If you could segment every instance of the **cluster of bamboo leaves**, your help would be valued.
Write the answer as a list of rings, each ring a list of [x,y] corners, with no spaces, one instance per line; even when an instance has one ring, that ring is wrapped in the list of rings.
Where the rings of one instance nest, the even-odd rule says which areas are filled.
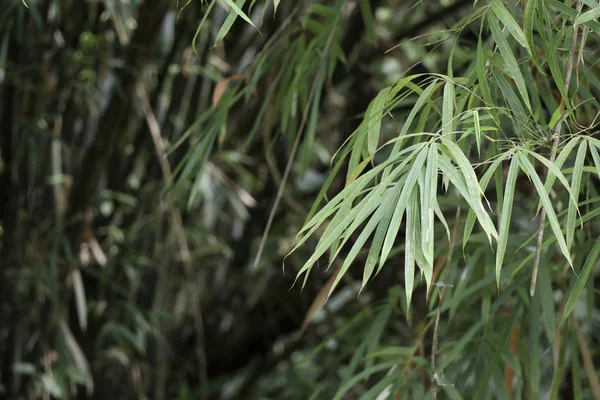
[[[455,382],[475,376],[475,383],[458,384],[462,392],[480,396],[493,386],[501,396],[507,394],[499,364],[508,363],[518,375],[527,377],[525,387],[533,399],[541,392],[540,331],[536,321],[527,326],[530,348],[521,348],[522,360],[518,362],[507,346],[519,318],[539,319],[540,311],[549,344],[561,333],[569,337],[558,344],[549,390],[556,399],[566,364],[566,349],[583,349],[570,316],[585,289],[590,290],[590,276],[600,253],[600,239],[593,243],[581,228],[596,230],[595,219],[599,213],[592,183],[600,176],[600,141],[593,136],[597,131],[599,77],[591,46],[598,43],[600,7],[596,2],[585,0],[572,5],[556,0],[530,0],[524,2],[476,1],[473,11],[455,26],[447,74],[409,75],[382,89],[365,112],[362,124],[333,157],[331,174],[321,190],[298,237],[292,253],[318,233],[318,243],[297,275],[306,281],[314,265],[329,252],[329,266],[343,253],[343,261],[328,294],[332,294],[349,268],[364,257],[362,287],[381,270],[392,253],[399,248],[404,251],[404,288],[393,296],[363,335],[335,392],[338,399],[376,373],[382,376],[373,387],[365,388],[361,398],[381,398],[382,393],[400,390],[407,381],[418,383],[419,377],[412,370],[399,380],[396,369],[408,362],[427,370],[429,361],[414,355],[417,347],[379,346],[394,303],[401,302],[407,315],[419,272],[428,288],[434,283],[434,270],[445,232],[448,242],[462,247],[468,274],[473,274],[478,263],[487,265],[476,280],[468,282],[454,269],[446,276],[459,287],[440,309],[450,312],[450,319],[459,320],[458,308],[470,309],[481,299],[482,315],[460,339],[442,343],[443,364]],[[335,8],[313,3],[303,29],[306,35],[282,39],[286,50],[267,51],[250,72],[250,83],[238,93],[248,95],[260,79],[273,73],[267,99],[248,137],[251,141],[258,127],[271,129],[274,121],[262,121],[267,109],[280,119],[281,132],[291,132],[292,141],[301,134],[304,117],[308,120],[300,155],[300,172],[307,166],[315,139],[321,90],[338,60],[344,61],[336,36],[343,2],[336,2]],[[529,281],[532,261],[541,256],[540,291],[531,300],[516,302],[500,334],[486,329],[492,315],[507,306],[510,296],[519,296]],[[514,212],[523,211],[515,202],[517,186],[524,181],[531,182],[535,195],[528,219],[542,220],[543,241],[536,245],[537,228],[525,233],[515,227]],[[466,25],[480,24],[477,47],[470,50],[465,76],[455,76],[453,55]],[[568,267],[561,274],[569,283],[566,294],[558,324],[551,285],[557,253]],[[226,1],[232,11],[216,39],[219,43],[237,16],[253,24],[239,7],[245,3]],[[323,205],[327,191],[344,164],[349,166],[343,190]],[[460,392],[440,379],[437,370],[427,371],[451,398],[461,398]],[[577,397],[581,398],[581,368],[577,355],[571,358]],[[487,331],[476,355],[462,353],[469,346],[474,346],[474,335]],[[449,205],[466,210],[466,217],[448,221]],[[370,37],[375,36],[371,12],[363,12]],[[402,118],[400,131],[390,132],[386,128],[394,118]],[[338,339],[355,323],[369,318],[362,314],[339,331]],[[397,114],[398,107],[410,100],[413,105],[408,114]],[[424,393],[417,383],[406,394]],[[367,356],[363,371],[357,372],[359,360]],[[446,268],[457,269],[460,261],[453,259]],[[460,235],[454,238],[451,231],[458,223]],[[585,366],[595,395],[594,380]],[[478,290],[487,291],[480,297],[473,295]],[[492,286],[500,292],[494,300]],[[368,1],[359,4],[368,11]],[[489,366],[477,371],[483,361]],[[277,85],[287,89],[278,93]]]

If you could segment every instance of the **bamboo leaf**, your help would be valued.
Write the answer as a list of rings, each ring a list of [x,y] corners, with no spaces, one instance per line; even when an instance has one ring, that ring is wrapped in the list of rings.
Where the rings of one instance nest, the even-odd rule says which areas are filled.
[[[238,16],[238,13],[229,13],[225,21],[219,30],[216,37],[215,42],[213,46],[215,47],[222,41],[229,31],[233,25]],[[236,6],[241,10],[246,0],[238,0]]]
[[[587,151],[587,141],[582,141],[579,147],[575,161],[571,187],[574,200],[569,202],[567,218],[566,239],[567,247],[570,248],[573,240],[575,225],[575,221],[578,211],[577,207],[584,164]]]
[[[569,294],[561,320],[560,325],[562,325],[567,319],[574,308],[585,287],[592,270],[600,254],[600,236],[596,241],[585,262]]]
[[[579,142],[580,138],[579,136],[576,136],[570,140],[563,148],[554,162],[554,166],[559,170],[561,169],[564,163],[568,158],[577,143]],[[546,191],[549,193],[557,177],[553,172],[554,169],[550,170],[544,186]],[[539,201],[537,209],[538,213],[542,205]]]
[[[504,160],[514,152],[511,150],[501,154],[496,159],[485,172],[480,181],[480,185],[483,192],[485,192],[490,181],[495,172]],[[476,220],[476,215],[473,209],[469,209],[467,216],[463,233],[463,252],[472,232],[473,227]]]
[[[533,30],[535,22],[536,10],[539,0],[528,0],[526,3],[524,13],[524,34],[530,50],[530,55],[532,60],[536,66],[537,69],[542,73],[541,69],[537,60],[537,55],[533,53],[536,51],[533,39]]]
[[[592,155],[597,172],[597,175],[599,179],[600,177],[600,156],[598,153],[596,146],[592,144],[590,147],[590,152]]]
[[[479,86],[484,102],[488,107],[495,103],[492,99],[490,90],[487,78],[485,71],[485,62],[482,45],[482,36],[480,35],[478,40],[477,49],[477,60],[476,67],[477,75]]]
[[[426,168],[422,179],[421,216],[421,245],[427,268],[425,270],[425,276],[427,287],[430,285],[433,273],[434,253],[434,211],[437,193],[438,169],[438,150],[437,145],[434,141],[429,147],[428,151]]]
[[[522,47],[526,48],[532,58],[533,56],[532,51],[532,47],[529,46],[528,42],[524,33],[510,13],[499,0],[492,0],[490,4],[490,8],[496,16],[506,27],[510,33],[519,43]]]
[[[379,139],[382,117],[382,113],[384,112],[385,106],[390,91],[389,87],[379,92],[369,108],[365,119],[368,127],[367,131],[368,139],[367,141],[368,145],[368,152],[371,157],[376,152]]]
[[[568,194],[571,201],[577,204],[571,188],[568,182],[558,167],[552,162],[536,152],[523,149],[523,152],[528,155],[532,156],[532,157],[537,159],[545,165],[554,177],[558,178],[558,179],[567,191]],[[547,193],[549,192],[549,188],[548,190],[544,187]]]
[[[478,155],[481,156],[481,129],[478,110],[474,110],[473,113],[473,121],[475,133],[476,143],[477,147]]]
[[[454,126],[454,88],[454,84],[450,81],[446,81],[444,88],[443,99],[442,122],[442,134],[447,134],[455,131]]]
[[[259,30],[254,24],[251,20],[233,0],[222,0],[227,4],[228,4],[235,13],[260,32]]]
[[[559,245],[559,247],[564,256],[572,268],[572,263],[569,252],[554,210],[550,201],[548,194],[544,188],[542,183],[533,166],[530,162],[524,155],[517,153],[522,170],[528,174],[534,185],[542,202],[542,204],[545,210],[551,227]]]
[[[407,303],[407,311],[410,307],[412,293],[414,285],[415,262],[416,258],[416,235],[417,229],[416,225],[418,218],[418,213],[417,194],[413,186],[413,191],[406,208],[407,217],[406,226],[405,260],[405,288]]]
[[[525,82],[516,59],[497,22],[495,18],[488,14],[488,20],[493,37],[511,76],[515,83],[519,92],[521,95],[527,109],[531,112],[531,106]]]
[[[577,24],[584,24],[590,21],[592,21],[597,20],[600,16],[600,6],[597,6],[592,9],[580,15],[575,19],[574,23]]]
[[[459,147],[452,141],[442,136],[441,140],[443,144],[442,151],[446,148],[448,153],[457,164],[464,178],[468,192],[468,197],[466,198],[471,204],[487,236],[490,244],[493,237],[497,239],[498,234],[489,216],[485,210],[481,201],[482,190],[478,183],[477,177],[469,161]]]
[[[511,215],[513,207],[514,192],[519,168],[519,162],[517,157],[513,157],[509,169],[505,187],[504,198],[499,230],[498,246],[496,256],[496,283],[499,290],[500,274],[507,245],[508,238],[508,234],[510,226]]]
[[[420,171],[424,164],[427,157],[427,149],[423,148],[416,157],[415,161],[408,174],[401,194],[399,198],[387,232],[384,241],[380,261],[380,265],[383,265],[387,258],[391,250],[396,237],[399,230],[403,215],[408,203],[409,198],[417,181]]]

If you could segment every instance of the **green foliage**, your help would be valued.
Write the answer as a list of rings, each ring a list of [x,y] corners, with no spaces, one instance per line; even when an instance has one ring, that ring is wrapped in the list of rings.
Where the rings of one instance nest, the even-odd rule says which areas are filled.
[[[595,60],[600,39],[599,6],[592,1],[458,1],[452,4],[336,0],[300,2],[216,0],[180,3],[139,1],[120,4],[98,2],[36,2],[9,9],[0,29],[5,42],[0,83],[7,98],[0,109],[0,123],[7,134],[0,140],[0,214],[2,318],[8,343],[0,345],[0,376],[10,376],[2,391],[14,396],[67,398],[100,392],[115,397],[351,399],[416,398],[599,398],[596,283],[599,259],[600,142],[597,138],[600,80]],[[93,17],[77,26],[66,16],[81,9]],[[38,58],[40,43],[52,48]]]

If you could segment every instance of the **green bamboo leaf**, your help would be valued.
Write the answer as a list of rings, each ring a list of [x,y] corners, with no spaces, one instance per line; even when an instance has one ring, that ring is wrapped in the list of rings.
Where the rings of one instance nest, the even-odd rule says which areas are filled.
[[[297,277],[304,273],[308,273],[314,264],[325,252],[330,247],[338,240],[343,237],[343,240],[337,252],[339,252],[347,240],[349,240],[351,235],[362,223],[381,203],[381,197],[388,187],[392,180],[402,173],[406,166],[410,161],[413,155],[413,153],[393,170],[391,174],[371,191],[367,196],[357,204],[347,216],[340,221],[338,225],[329,225],[323,234],[311,256],[297,274]],[[299,241],[292,250],[292,252],[307,239],[308,235]],[[387,163],[384,163],[371,171],[385,168]],[[312,234],[317,227],[313,227],[309,233]],[[339,278],[343,274],[337,274]],[[308,275],[304,275],[306,280]],[[315,219],[319,214],[312,218]],[[358,182],[361,177],[354,183]]]
[[[434,255],[434,211],[437,193],[438,171],[438,150],[436,142],[429,145],[426,168],[419,184],[422,185],[421,196],[421,245],[427,268],[425,270],[425,276],[427,287],[430,285],[433,273]]]
[[[476,143],[477,147],[478,155],[481,156],[481,129],[478,110],[473,110],[473,121],[475,133]]]
[[[281,0],[275,0],[273,1],[274,5],[274,13],[276,13],[276,12]]]
[[[233,0],[222,0],[227,4],[228,4],[233,11],[234,12],[252,26],[258,31],[260,32],[260,31],[254,24],[251,20]]]
[[[393,246],[396,237],[399,230],[403,215],[408,203],[409,198],[417,181],[418,177],[427,157],[428,149],[424,147],[419,152],[412,167],[407,175],[402,191],[395,208],[394,213],[384,240],[383,247],[380,259],[380,265],[384,264]]]
[[[499,20],[503,23],[510,33],[519,43],[522,47],[526,48],[531,57],[533,57],[532,51],[533,47],[530,47],[524,33],[510,13],[499,0],[492,0],[490,4],[490,8]]]
[[[323,184],[304,222],[305,225],[310,221],[315,214],[317,209],[321,203],[324,197],[325,199],[326,194],[337,175],[343,164],[342,160],[339,160],[334,166],[334,167],[329,173],[329,175],[326,180]]]
[[[330,289],[329,296],[333,292],[337,285],[360,251],[387,211],[398,188],[389,190],[380,200],[379,205],[375,213],[373,214],[356,240],[348,254],[345,258],[342,267],[336,277],[333,284]],[[363,276],[362,290],[370,277],[372,270],[368,271],[365,269]]]
[[[383,371],[397,365],[397,361],[393,360],[395,361],[391,361],[375,365],[373,367],[366,369],[355,375],[351,378],[344,382],[339,388],[333,400],[340,400],[345,398],[344,395],[355,385],[359,382],[372,374],[376,372]]]
[[[487,77],[485,73],[485,62],[482,45],[482,36],[480,33],[477,46],[477,61],[476,65],[477,75],[479,86],[485,105],[490,106],[496,103],[492,99]]]
[[[441,140],[443,144],[442,150],[447,149],[448,153],[457,164],[464,178],[468,192],[468,196],[476,214],[491,244],[492,237],[497,239],[498,234],[489,216],[485,210],[481,201],[482,190],[478,183],[477,177],[469,161],[460,148],[456,144],[446,137],[442,137]]]
[[[551,75],[565,103],[566,110],[570,113],[572,112],[568,95],[565,90],[565,85],[563,75],[563,64],[559,61],[556,49],[560,47],[560,45],[556,43],[556,40],[552,34],[553,31],[551,27],[552,21],[550,17],[543,13],[547,28],[551,30],[543,34],[544,37],[542,41],[546,58]]]
[[[196,47],[196,42],[199,35],[205,22],[209,15],[212,8],[216,2],[216,0],[212,0],[209,5],[206,11],[205,11],[202,19],[196,30],[195,34],[192,41],[192,46],[193,52],[197,54]]]
[[[394,160],[389,160],[384,163],[375,167],[359,177],[346,187],[309,220],[301,229],[297,236],[301,238],[303,233],[321,224],[339,207],[341,202],[346,201],[352,201],[361,194],[363,189],[385,168],[393,164]],[[407,148],[406,150],[410,151],[414,148]],[[424,146],[420,144],[421,145],[416,148]]]
[[[574,201],[569,202],[567,220],[566,241],[568,249],[570,248],[573,240],[575,227],[575,221],[578,211],[577,207],[584,164],[587,151],[587,141],[582,141],[579,147],[575,161],[571,187],[574,199]]]
[[[222,41],[229,31],[233,25],[238,16],[238,13],[230,13],[221,27],[218,32],[213,46],[215,47]],[[236,4],[240,10],[243,6],[246,0],[239,0]]]
[[[413,191],[406,207],[407,218],[406,225],[405,262],[405,288],[407,303],[407,311],[410,307],[414,283],[416,252],[417,229],[416,225],[418,220],[418,209],[417,194],[413,186]]]
[[[444,86],[443,100],[442,121],[442,134],[448,134],[455,131],[454,124],[454,85],[451,81],[447,81]]]
[[[379,140],[380,131],[382,118],[382,114],[385,110],[385,105],[387,101],[390,90],[390,88],[388,87],[380,91],[369,107],[365,118],[368,127],[367,131],[368,141],[368,152],[372,157],[376,151]]]
[[[445,229],[447,236],[448,242],[452,241],[451,240],[451,236],[449,227],[447,222],[442,212],[438,201],[436,197],[435,202],[435,206],[434,210],[436,215],[441,222]]]
[[[525,82],[516,59],[495,18],[488,13],[488,20],[494,40],[506,65],[510,74],[516,85],[518,90],[522,97],[526,107],[531,113],[531,106]]]
[[[521,165],[521,169],[530,177],[539,195],[547,215],[548,220],[556,238],[560,249],[564,256],[572,268],[572,263],[566,243],[561,231],[561,228],[547,193],[535,169],[529,160],[522,154],[518,153],[517,156]]]
[[[348,164],[348,170],[346,179],[347,183],[351,179],[352,175],[359,164],[360,164],[365,142],[367,136],[366,125],[365,121],[363,121],[357,130],[354,138],[354,142],[352,146],[350,157]]]
[[[560,171],[564,163],[568,158],[577,143],[579,142],[580,138],[579,136],[575,136],[565,145],[554,162],[554,166]],[[557,177],[554,173],[550,170],[544,186],[547,193],[549,193]],[[542,205],[539,201],[536,213],[537,211],[538,213]]]
[[[367,39],[372,43],[376,43],[376,36],[374,24],[373,14],[369,0],[359,0],[359,4],[361,9],[361,12],[365,27],[365,31],[367,35]]]
[[[600,254],[600,236],[596,241],[583,266],[571,291],[567,300],[560,324],[561,325],[565,322],[574,308],[587,282],[591,272]]]
[[[513,150],[500,154],[496,159],[485,172],[480,181],[480,185],[483,192],[485,192],[490,181],[495,172],[504,160],[512,154]],[[476,218],[475,212],[470,208],[467,216],[463,233],[463,252],[472,232]]]
[[[536,152],[524,149],[523,153],[537,159],[545,165],[554,177],[558,178],[558,179],[567,191],[568,194],[571,201],[577,204],[571,188],[568,182],[559,168],[557,168],[556,164],[552,162]],[[544,188],[548,194],[550,192],[544,187]]]
[[[544,0],[544,3],[549,6],[558,10],[571,18],[575,21],[579,16],[578,11],[570,7],[566,4],[558,0]],[[583,24],[597,33],[600,33],[600,23],[592,19],[583,23]]]
[[[363,222],[380,204],[382,195],[385,189],[383,185],[378,187],[370,193],[337,225],[331,229],[327,229],[319,241],[316,248],[311,256],[305,263],[297,274],[297,278],[306,272],[309,272],[313,265],[336,241],[345,236],[344,241],[348,239],[349,235],[353,232],[350,225],[357,225]],[[341,244],[339,247],[342,248]]]
[[[497,233],[492,221],[488,214],[482,211],[483,209],[480,199],[478,203],[472,199],[468,191],[464,178],[456,168],[452,165],[451,160],[443,153],[439,153],[439,167],[443,174],[459,192],[461,196],[465,199],[475,214],[479,222],[491,243],[491,239],[490,236],[497,237]]]
[[[401,192],[399,189],[404,185],[405,179],[400,181],[394,197],[390,203],[385,215],[383,216],[382,220],[378,226],[371,244],[365,267],[365,272],[370,271],[369,276],[377,264],[378,258],[380,254],[383,244],[386,235],[395,209],[395,204],[397,204]],[[383,266],[382,264],[379,264],[376,274],[378,274]]]
[[[504,198],[499,230],[498,247],[496,255],[496,282],[499,291],[500,275],[501,269],[507,245],[511,216],[513,205],[514,193],[519,167],[519,162],[517,157],[513,157],[509,169],[505,187]]]
[[[537,55],[533,53],[535,52],[535,47],[533,39],[533,30],[535,23],[536,9],[539,0],[528,0],[526,3],[524,13],[524,33],[528,44],[531,51],[531,58],[539,72],[543,74],[543,72],[537,60]]]
[[[590,147],[590,152],[592,155],[597,172],[597,175],[600,179],[600,156],[598,153],[596,146],[592,144]]]
[[[580,15],[575,19],[574,23],[577,24],[584,24],[587,22],[597,20],[600,16],[600,6],[597,6],[592,9]]]
[[[404,123],[401,131],[398,137],[402,139],[395,142],[389,157],[395,157],[398,152],[399,152],[403,142],[402,138],[405,137],[414,119],[417,114],[421,109],[424,103],[430,100],[432,92],[436,88],[438,80],[434,79],[421,94],[415,103]],[[388,174],[384,171],[384,177]],[[393,97],[393,92],[390,97]],[[406,85],[406,82],[403,83]]]

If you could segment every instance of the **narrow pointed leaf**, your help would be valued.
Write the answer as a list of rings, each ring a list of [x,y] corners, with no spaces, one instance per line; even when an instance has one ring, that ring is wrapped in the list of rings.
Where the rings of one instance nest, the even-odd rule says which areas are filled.
[[[371,157],[376,152],[379,139],[382,118],[382,114],[385,110],[385,105],[391,88],[388,87],[379,92],[375,99],[373,101],[365,118],[368,128],[367,127],[368,142],[368,152]]]
[[[422,190],[421,205],[421,245],[427,268],[425,272],[427,287],[429,286],[433,272],[434,250],[434,210],[437,192],[438,164],[438,152],[437,145],[434,141],[429,147],[426,168],[423,175],[422,182],[418,182],[423,186]]]
[[[491,236],[497,238],[497,232],[489,215],[484,210],[480,200],[478,204],[472,199],[468,191],[464,178],[456,168],[452,164],[449,158],[445,154],[440,153],[438,162],[440,169],[442,172],[459,192],[461,196],[465,199],[471,208],[474,211],[478,221],[486,233],[491,244]]]
[[[568,158],[574,148],[581,138],[578,136],[573,137],[563,148],[554,162],[556,169],[561,170],[564,163]],[[546,191],[549,193],[557,177],[550,169],[549,174],[547,178],[544,186]],[[541,206],[541,202],[538,203],[537,211],[539,212]]]
[[[530,55],[532,55],[532,50],[529,45],[527,41],[526,36],[510,13],[499,0],[492,0],[490,4],[490,8],[496,16],[505,26],[513,37],[518,41],[520,45],[527,49]]]
[[[411,301],[414,282],[416,251],[416,239],[417,241],[416,232],[416,221],[418,217],[417,193],[413,186],[413,192],[406,209],[407,214],[406,229],[405,261],[404,265],[405,269],[405,288],[407,304],[407,309],[409,309]]]
[[[521,95],[527,109],[531,112],[531,106],[525,82],[517,61],[495,18],[490,14],[488,14],[488,20],[493,37],[496,44],[512,78],[514,80],[518,90]]]
[[[442,142],[454,161],[457,163],[464,178],[468,192],[468,196],[476,214],[486,233],[490,242],[492,237],[497,239],[498,235],[496,229],[484,208],[481,199],[483,192],[478,183],[477,177],[469,161],[459,147],[452,141],[442,136]]]
[[[596,146],[592,144],[590,147],[590,152],[592,155],[597,172],[598,178],[600,178],[600,156],[598,153]]]
[[[553,208],[547,193],[535,169],[529,160],[523,154],[517,154],[522,170],[528,174],[534,185],[542,202],[542,204],[546,212],[549,223],[556,238],[560,249],[562,253],[572,267],[569,251],[564,238],[562,234],[560,225],[557,219],[556,214]]]
[[[590,21],[597,20],[600,16],[600,6],[597,6],[592,9],[582,14],[577,17],[574,23],[577,24],[583,24]]]
[[[500,278],[500,274],[506,250],[512,210],[516,180],[519,168],[519,162],[517,157],[513,157],[509,169],[505,187],[504,198],[499,230],[498,246],[496,256],[496,281],[499,289]]]
[[[424,147],[416,157],[415,161],[408,174],[401,194],[395,207],[394,213],[384,240],[380,261],[380,265],[383,265],[392,248],[400,227],[403,215],[408,203],[410,196],[417,181],[418,177],[427,157],[428,150]]]
[[[482,191],[486,190],[491,178],[495,173],[503,161],[513,153],[511,149],[510,151],[504,153],[499,156],[495,160],[486,171],[480,180],[480,184]],[[463,252],[472,232],[473,227],[476,220],[476,216],[474,210],[470,208],[467,216],[463,233]]]
[[[524,154],[529,155],[537,159],[545,165],[554,177],[556,177],[567,191],[571,202],[575,202],[575,200],[571,187],[566,179],[563,174],[557,166],[549,160],[544,157],[536,152],[535,151],[523,150]],[[547,193],[550,191],[545,189]]]
[[[480,157],[481,153],[481,129],[478,110],[474,110],[473,113],[473,121],[475,133],[478,154]]]
[[[587,141],[582,141],[578,149],[573,171],[572,178],[571,188],[574,200],[569,202],[567,218],[566,240],[568,249],[570,248],[573,240],[575,227],[575,221],[578,211],[577,207],[583,170],[587,149]]]
[[[227,4],[228,4],[235,13],[256,29],[258,30],[258,29],[251,20],[242,10],[233,0],[222,0]]]
[[[454,126],[454,84],[450,81],[446,81],[444,88],[443,99],[442,122],[442,134],[447,134],[455,131]]]
[[[238,13],[230,13],[221,27],[218,32],[215,40],[214,47],[215,47],[222,41],[229,31],[233,25],[238,16]],[[240,10],[243,6],[246,0],[239,0],[236,4]]]
[[[596,241],[583,266],[572,289],[569,294],[561,320],[560,324],[562,325],[570,315],[583,291],[593,268],[600,254],[600,236]]]

